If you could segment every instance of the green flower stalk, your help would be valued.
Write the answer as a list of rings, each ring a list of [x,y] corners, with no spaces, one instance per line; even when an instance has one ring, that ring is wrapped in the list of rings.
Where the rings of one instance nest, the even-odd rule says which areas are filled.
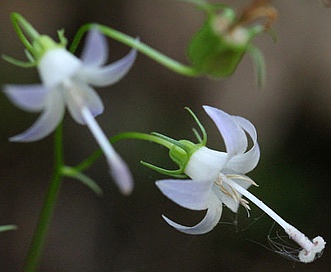
[[[174,72],[185,76],[194,77],[205,75],[215,78],[226,78],[233,74],[245,53],[249,53],[252,57],[256,70],[257,84],[263,87],[265,79],[265,68],[264,59],[260,51],[252,44],[252,40],[259,34],[269,29],[277,14],[276,9],[269,4],[268,1],[254,1],[252,5],[245,9],[241,15],[237,16],[234,10],[227,6],[219,4],[210,4],[201,0],[186,0],[195,5],[206,13],[207,19],[188,45],[187,53],[190,63],[189,65],[183,64],[169,57],[147,45],[142,42],[137,43],[137,40],[110,27],[98,24],[84,24],[78,31],[70,47],[71,51],[75,51],[80,40],[86,32],[92,29],[96,29],[103,34],[115,40],[134,48],[138,51]],[[267,22],[264,25],[258,24],[251,26],[248,25],[260,18],[266,18]]]

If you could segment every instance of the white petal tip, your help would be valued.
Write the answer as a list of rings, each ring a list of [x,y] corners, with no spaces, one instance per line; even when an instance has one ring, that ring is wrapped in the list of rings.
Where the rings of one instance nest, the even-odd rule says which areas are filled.
[[[299,258],[300,262],[306,263],[310,263],[314,261],[318,258],[322,256],[324,248],[326,243],[322,237],[318,236],[312,240],[312,241],[314,245],[309,252],[304,249],[302,249],[299,253]]]
[[[124,181],[123,180],[123,179],[117,182],[117,183],[119,187],[120,192],[124,195],[127,196],[131,194],[134,188],[133,184],[133,180],[132,179]]]
[[[40,140],[38,139],[25,139],[27,138],[22,135],[20,133],[19,135],[13,136],[8,139],[11,142],[20,143],[24,143],[36,141]]]
[[[130,171],[124,161],[120,160],[117,159],[117,164],[111,163],[111,169],[110,173],[118,187],[120,191],[123,195],[129,195],[133,192],[134,184],[133,179]]]
[[[171,226],[177,230],[183,233],[191,235],[201,235],[206,233],[210,231],[211,229],[203,227],[204,228],[200,228],[201,224],[201,223],[191,227],[182,225],[175,222],[171,220],[167,217],[164,215],[162,215],[162,218]]]
[[[21,142],[21,141],[20,137],[16,136],[13,136],[9,138],[8,141],[13,142]]]

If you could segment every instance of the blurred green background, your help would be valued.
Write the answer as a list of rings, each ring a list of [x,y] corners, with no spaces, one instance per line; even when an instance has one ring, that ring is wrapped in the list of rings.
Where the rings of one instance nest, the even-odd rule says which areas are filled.
[[[261,186],[250,190],[276,210],[283,217],[311,238],[321,234],[327,242],[331,239],[330,220],[331,98],[331,9],[325,8],[321,1],[276,1],[272,2],[279,12],[279,17],[274,26],[278,38],[275,44],[269,35],[261,35],[254,42],[264,52],[267,65],[267,83],[264,89],[258,89],[255,85],[251,59],[246,55],[233,76],[226,80],[214,80],[207,78],[187,78],[173,73],[140,54],[134,67],[125,79],[113,86],[98,90],[105,104],[105,112],[96,119],[109,137],[123,131],[160,132],[178,139],[194,139],[191,129],[194,123],[183,107],[188,106],[198,115],[208,131],[210,147],[223,150],[223,143],[214,125],[202,110],[201,105],[210,105],[251,120],[257,128],[262,155],[259,166],[249,175]],[[99,198],[77,181],[68,179],[63,183],[39,270],[44,272],[99,271],[179,271],[184,272],[227,271],[329,271],[331,262],[328,244],[323,257],[312,264],[305,265],[290,261],[265,248],[269,231],[283,233],[272,221],[252,204],[251,218],[247,219],[245,210],[241,207],[238,218],[225,209],[219,226],[206,235],[191,236],[180,233],[167,225],[161,218],[162,213],[184,224],[196,224],[204,214],[182,209],[163,196],[154,185],[154,181],[164,177],[140,165],[138,161],[143,160],[165,167],[173,167],[164,148],[149,143],[129,140],[117,143],[115,147],[130,165],[135,179],[135,190],[131,196],[125,197],[119,194],[109,175],[104,157],[87,172],[104,188],[104,197]],[[83,1],[48,0],[42,1],[0,0],[0,53],[24,59],[23,49],[10,23],[9,14],[14,11],[22,13],[39,31],[55,38],[57,30],[64,28],[69,42],[81,24],[88,22],[97,22],[110,26],[133,36],[139,36],[142,41],[185,63],[185,46],[203,21],[204,15],[189,4],[173,0],[139,0],[135,1],[105,0]],[[14,107],[4,95],[0,94],[0,225],[17,223],[19,230],[0,234],[0,272],[20,271],[30,242],[52,171],[53,148],[52,135],[39,142],[27,144],[10,143],[6,140],[28,128],[38,115],[26,113]],[[65,134],[65,157],[69,166],[77,163],[98,148],[88,129],[75,123],[67,113],[64,124]],[[0,83],[39,83],[37,71],[22,69],[0,61]],[[120,58],[129,50],[126,46],[109,40],[110,61]],[[250,1],[224,1],[240,9]]]

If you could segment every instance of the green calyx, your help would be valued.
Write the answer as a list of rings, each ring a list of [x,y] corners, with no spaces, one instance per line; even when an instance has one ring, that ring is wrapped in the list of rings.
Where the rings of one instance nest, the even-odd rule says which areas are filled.
[[[192,116],[196,122],[202,133],[202,138],[196,130],[193,130],[199,142],[198,143],[194,143],[188,140],[176,140],[162,134],[156,133],[152,133],[152,135],[146,135],[145,138],[146,140],[150,140],[158,143],[168,148],[169,150],[169,157],[180,167],[176,170],[170,170],[162,168],[146,162],[141,162],[143,165],[156,171],[163,174],[178,178],[183,178],[187,177],[185,173],[185,169],[193,153],[195,152],[207,143],[207,135],[204,128],[198,119],[194,114],[189,108],[185,108]],[[157,137],[157,140],[155,140],[151,137]]]
[[[38,62],[47,51],[57,48],[61,48],[66,47],[60,43],[56,43],[53,39],[48,36],[44,35],[42,35],[32,43],[35,50],[36,54],[35,58],[37,62]]]
[[[7,61],[15,65],[26,68],[36,66],[45,53],[49,50],[56,48],[65,48],[67,44],[67,41],[62,30],[58,32],[58,35],[60,42],[58,43],[48,36],[44,35],[40,35],[32,25],[22,16],[18,13],[12,13],[11,18],[13,26],[19,38],[25,47],[25,53],[28,59],[28,62],[21,61],[11,57],[5,55],[1,56]]]
[[[261,33],[264,29],[263,27],[258,25],[248,28],[237,24],[238,19],[233,9],[226,7],[215,7],[207,10],[207,20],[193,38],[187,50],[188,56],[193,66],[198,71],[213,77],[222,78],[229,76],[235,71],[243,56],[247,51],[251,41],[257,34]]]

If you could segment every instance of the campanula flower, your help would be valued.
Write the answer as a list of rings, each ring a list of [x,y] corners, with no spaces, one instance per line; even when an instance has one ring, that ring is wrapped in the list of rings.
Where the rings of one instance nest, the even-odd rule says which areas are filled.
[[[179,170],[167,170],[145,163],[146,166],[165,174],[184,179],[172,179],[160,180],[155,183],[163,194],[182,207],[192,210],[206,210],[205,217],[197,224],[193,226],[186,226],[175,222],[163,215],[164,220],[175,229],[187,234],[203,234],[212,230],[218,223],[221,217],[223,205],[227,207],[232,211],[236,213],[240,204],[246,209],[249,215],[249,203],[246,198],[255,204],[280,225],[294,242],[298,244],[302,249],[286,253],[294,260],[306,263],[311,262],[320,257],[325,246],[324,238],[318,236],[311,240],[298,230],[283,219],[269,207],[246,189],[257,183],[245,175],[254,169],[258,163],[260,156],[260,151],[258,143],[256,130],[253,124],[243,117],[229,115],[223,111],[209,106],[203,106],[206,112],[216,125],[224,141],[226,152],[217,151],[206,147],[207,136],[203,127],[192,113],[203,134],[202,138],[195,132],[200,143],[196,144],[186,140],[175,140],[163,135],[154,133],[153,137],[158,136],[161,140],[157,141],[150,137],[149,140],[160,143],[170,149],[169,154],[172,160],[180,166]],[[281,247],[281,254],[285,252]],[[298,254],[293,256],[293,252]]]
[[[67,108],[72,118],[81,125],[87,125],[104,152],[111,169],[112,175],[123,193],[130,193],[132,189],[132,180],[131,175],[126,165],[110,144],[94,118],[103,112],[104,106],[99,96],[91,86],[100,87],[108,86],[116,83],[126,75],[134,63],[136,56],[136,50],[132,50],[123,58],[105,66],[108,56],[108,49],[105,37],[96,30],[91,30],[88,34],[80,59],[65,49],[63,43],[57,44],[47,36],[37,36],[35,45],[38,56],[35,60],[42,84],[18,85],[6,85],[4,91],[11,101],[20,109],[32,112],[41,112],[40,116],[32,126],[22,133],[9,139],[15,142],[30,142],[39,140],[47,136],[54,131],[61,121]]]
[[[244,174],[254,169],[259,160],[260,154],[255,128],[249,121],[241,117],[235,116],[231,116],[220,110],[206,106],[204,108],[217,126],[223,137],[226,148],[226,152],[216,151],[203,146],[201,147],[192,154],[185,168],[185,174],[192,179],[186,180],[161,180],[156,183],[162,193],[178,204],[186,208],[194,210],[201,210],[208,209],[205,218],[199,223],[192,227],[183,226],[172,221],[164,216],[164,218],[170,225],[183,232],[191,234],[202,234],[210,231],[216,226],[220,219],[222,212],[222,204],[224,204],[234,212],[237,212],[240,203],[248,208],[246,201],[241,198],[241,194],[234,190],[224,180],[231,179],[241,186],[246,189],[251,185],[255,183]],[[247,151],[248,141],[245,132],[247,132],[253,143],[252,147]]]

